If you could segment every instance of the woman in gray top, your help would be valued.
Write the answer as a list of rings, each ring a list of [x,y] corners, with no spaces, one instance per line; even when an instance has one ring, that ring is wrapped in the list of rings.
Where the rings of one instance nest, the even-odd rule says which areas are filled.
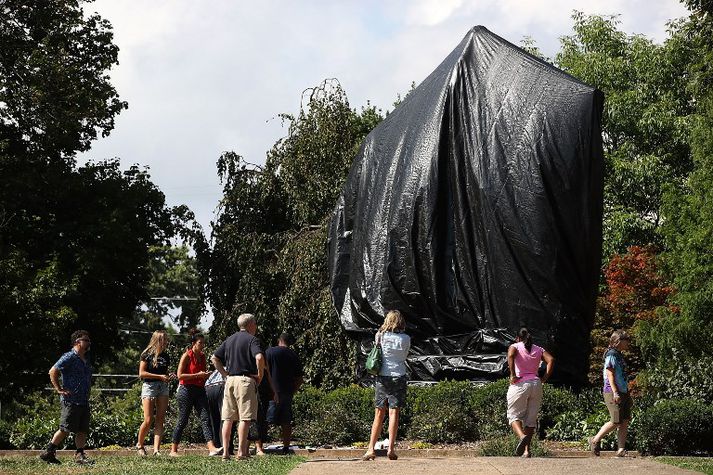
[[[405,362],[410,348],[410,337],[404,333],[405,327],[405,320],[399,311],[393,310],[388,312],[382,326],[376,336],[376,344],[381,344],[382,350],[382,364],[379,374],[376,378],[375,391],[375,414],[368,448],[362,459],[367,460],[373,460],[375,456],[374,448],[377,440],[381,433],[383,423],[388,407],[389,419],[389,444],[387,452],[388,459],[397,460],[394,448],[397,433],[400,408],[404,405],[406,397],[407,379]]]

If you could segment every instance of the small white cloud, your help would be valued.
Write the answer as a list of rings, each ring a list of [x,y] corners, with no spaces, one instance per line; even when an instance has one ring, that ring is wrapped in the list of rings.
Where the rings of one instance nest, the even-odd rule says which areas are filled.
[[[408,23],[418,25],[433,26],[441,23],[449,18],[463,4],[463,0],[420,0],[413,3],[407,13]]]

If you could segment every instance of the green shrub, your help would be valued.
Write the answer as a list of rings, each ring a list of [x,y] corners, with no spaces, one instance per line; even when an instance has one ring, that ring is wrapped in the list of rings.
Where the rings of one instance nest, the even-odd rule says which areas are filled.
[[[414,396],[411,400],[411,420],[407,431],[408,437],[422,440],[433,443],[448,443],[472,440],[476,440],[478,436],[475,417],[469,407],[469,400],[474,386],[469,382],[447,381],[428,387],[422,388],[413,392]]]
[[[560,388],[547,384],[543,385],[543,397],[542,406],[539,419],[539,432],[541,437],[544,437],[546,431],[554,425],[556,417],[564,412],[576,410],[579,406],[579,400],[575,394],[565,389]]]
[[[514,455],[518,441],[517,437],[512,435],[490,439],[479,445],[478,449],[480,456],[505,456],[509,457]],[[531,444],[531,456],[538,457],[547,456],[547,449],[534,437]]]
[[[471,393],[469,405],[472,409],[477,427],[478,438],[482,440],[501,437],[510,434],[510,429],[507,419],[507,405],[506,396],[509,385],[509,379],[503,379],[475,388]]]
[[[679,455],[713,453],[713,406],[694,400],[664,400],[643,411],[634,423],[637,434],[637,442],[639,450],[645,453],[657,455]]]
[[[370,388],[363,388],[356,385],[352,385],[347,387],[328,392],[313,388],[307,387],[297,393],[294,400],[293,409],[295,416],[295,439],[310,445],[337,444],[346,444],[356,441],[368,440],[374,415],[374,390]]]

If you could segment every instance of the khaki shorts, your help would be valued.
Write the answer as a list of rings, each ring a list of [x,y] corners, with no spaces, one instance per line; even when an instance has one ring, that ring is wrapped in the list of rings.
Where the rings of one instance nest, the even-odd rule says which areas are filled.
[[[230,376],[226,379],[221,417],[222,420],[232,420],[249,421],[257,419],[258,405],[257,385],[254,378],[247,376]]]
[[[604,400],[610,415],[611,422],[615,424],[630,420],[633,406],[633,401],[631,397],[628,393],[619,393],[620,397],[619,405],[615,403],[613,393],[605,392],[604,395]]]
[[[507,394],[507,404],[508,402],[507,414],[509,425],[518,420],[523,423],[524,427],[536,427],[538,414],[542,401],[542,385],[539,378],[513,384],[509,386]]]

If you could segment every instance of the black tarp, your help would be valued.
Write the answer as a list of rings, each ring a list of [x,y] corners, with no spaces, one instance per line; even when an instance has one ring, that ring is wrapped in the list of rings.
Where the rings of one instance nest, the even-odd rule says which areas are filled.
[[[602,231],[603,157],[600,126],[603,101],[602,93],[495,35],[482,26],[474,27],[448,57],[369,134],[355,159],[334,214],[329,233],[329,264],[333,302],[345,330],[361,340],[364,351],[388,309],[398,309],[405,314],[413,344],[408,363],[411,379],[426,380],[495,378],[504,374],[506,349],[519,326],[528,326],[537,342],[557,356],[557,379],[575,384],[585,382],[600,264]]]

